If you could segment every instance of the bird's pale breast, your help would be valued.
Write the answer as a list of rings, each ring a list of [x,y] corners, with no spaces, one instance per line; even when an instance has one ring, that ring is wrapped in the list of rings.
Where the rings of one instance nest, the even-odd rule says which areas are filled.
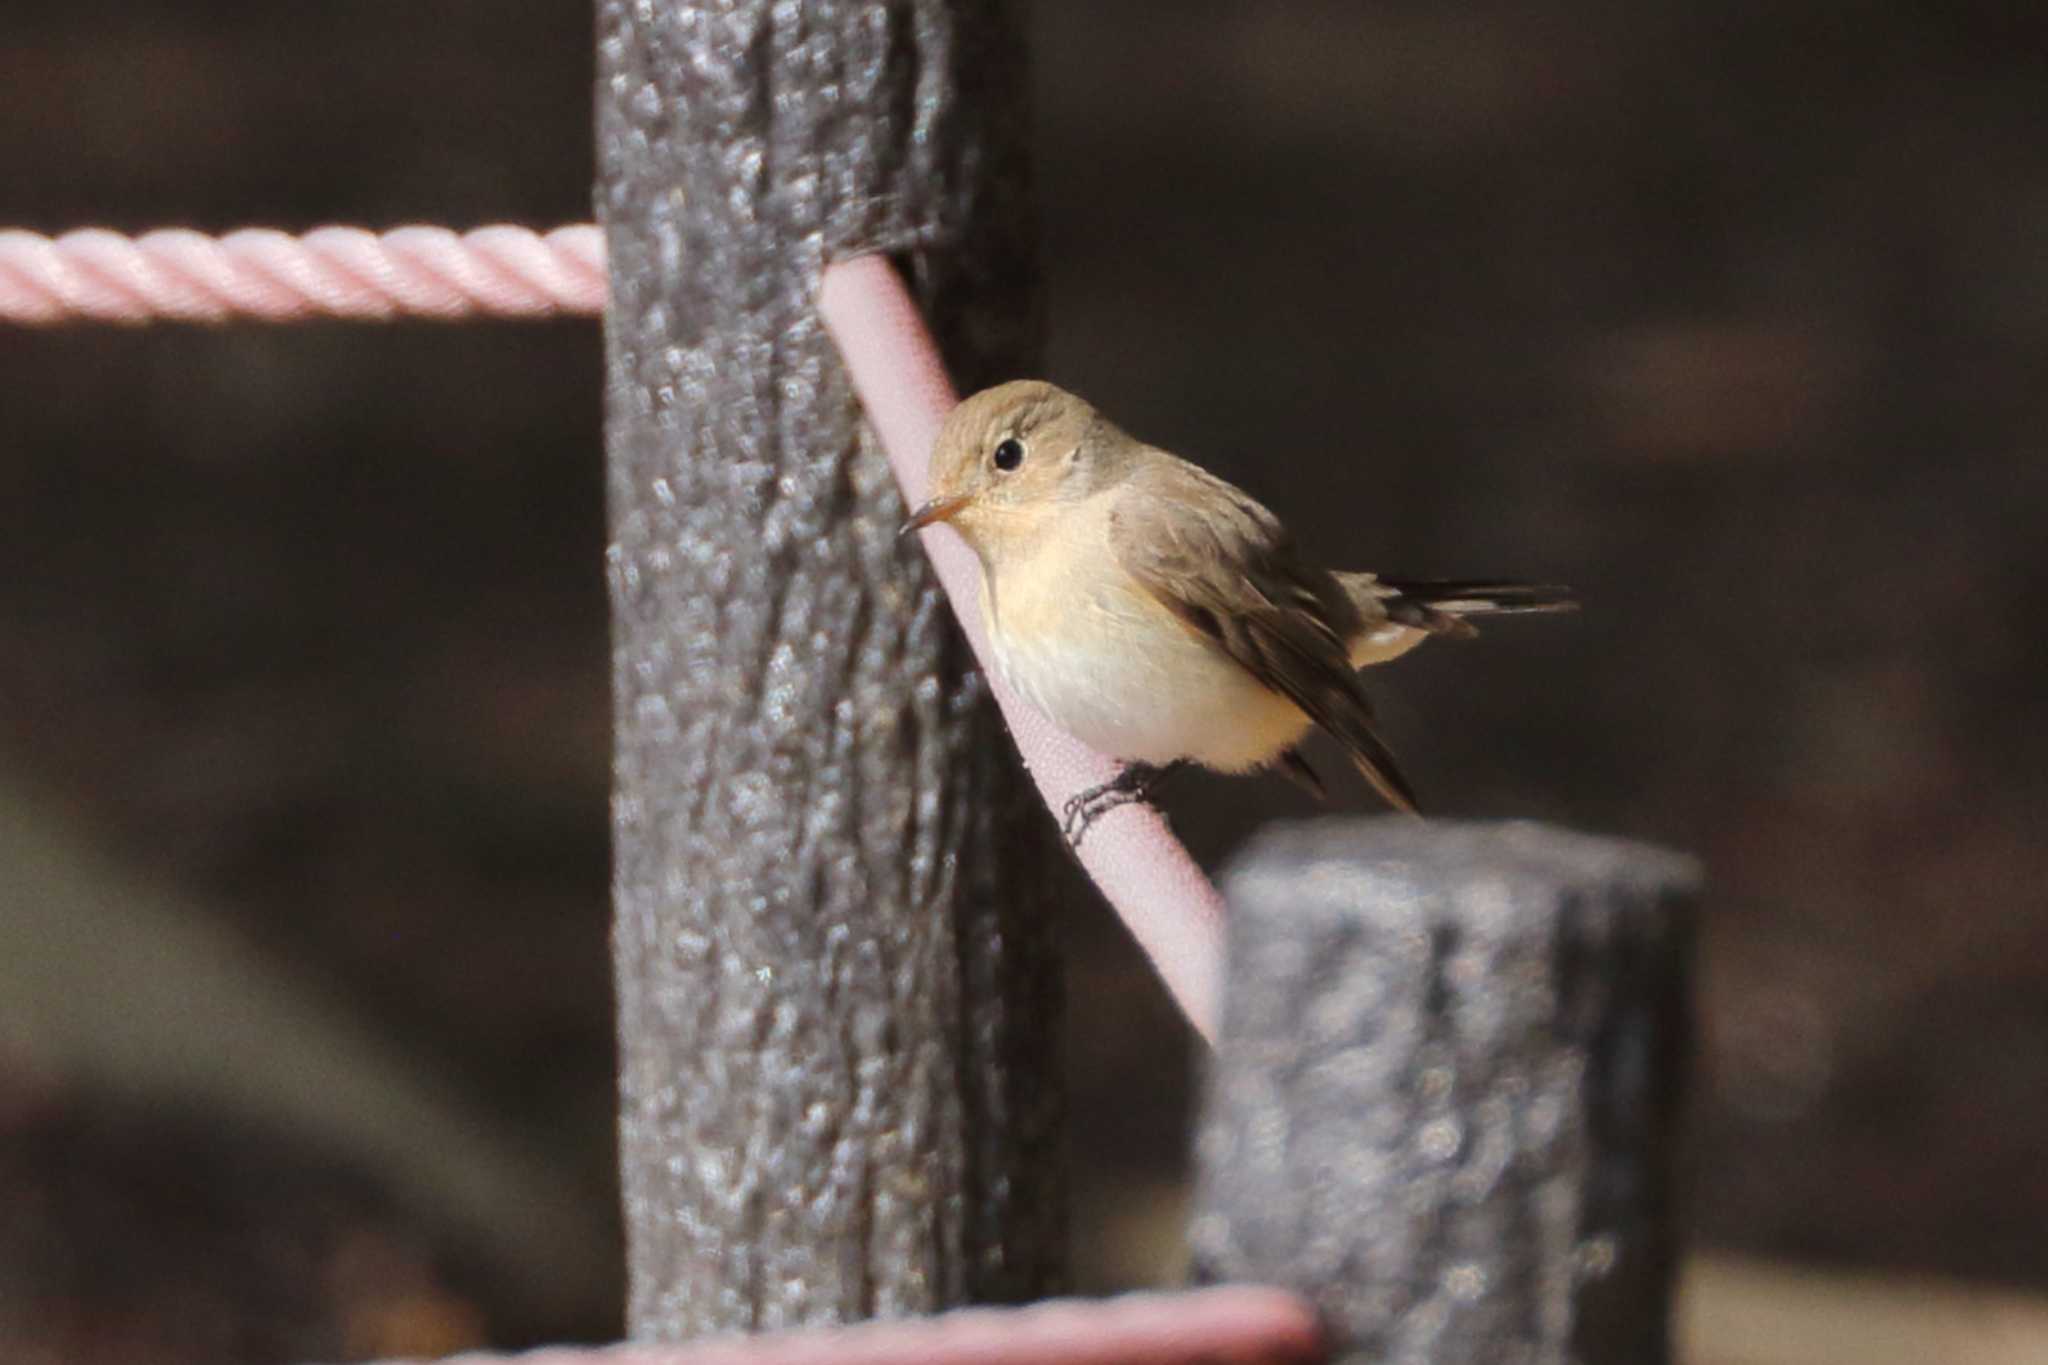
[[[1242,771],[1270,761],[1302,737],[1310,723],[1298,708],[1266,687],[1171,614],[1121,568],[1105,539],[1101,520],[1077,514],[1064,519],[1066,530],[984,574],[983,601],[997,668],[1014,689],[1085,744],[1117,758],[1156,764],[1187,757],[1222,771]]]

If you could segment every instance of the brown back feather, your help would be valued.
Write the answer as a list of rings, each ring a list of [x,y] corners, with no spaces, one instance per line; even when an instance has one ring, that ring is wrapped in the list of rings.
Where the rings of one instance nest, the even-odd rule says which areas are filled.
[[[1358,627],[1357,610],[1331,574],[1301,563],[1277,517],[1239,489],[1172,456],[1155,456],[1132,473],[1111,514],[1109,541],[1122,567],[1185,625],[1214,644],[1262,684],[1286,697],[1344,746],[1359,770],[1390,804],[1406,812],[1415,810],[1415,798],[1393,755],[1374,730],[1372,709],[1349,662],[1346,640]]]

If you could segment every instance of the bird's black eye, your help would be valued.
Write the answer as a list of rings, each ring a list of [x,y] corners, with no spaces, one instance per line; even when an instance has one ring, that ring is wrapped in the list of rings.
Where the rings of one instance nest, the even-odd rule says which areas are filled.
[[[1006,438],[995,447],[992,458],[997,469],[1006,472],[1015,470],[1022,463],[1025,453],[1022,443],[1014,438]]]

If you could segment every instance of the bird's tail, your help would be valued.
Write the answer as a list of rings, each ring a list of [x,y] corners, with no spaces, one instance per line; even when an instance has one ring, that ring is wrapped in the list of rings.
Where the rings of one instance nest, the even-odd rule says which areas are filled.
[[[1579,605],[1572,591],[1565,586],[1486,580],[1392,580],[1368,573],[1338,574],[1339,582],[1369,622],[1383,617],[1386,623],[1353,644],[1354,664],[1367,664],[1395,657],[1431,635],[1468,639],[1478,633],[1469,618],[1507,614],[1575,611]]]
[[[1467,618],[1503,614],[1575,611],[1579,605],[1570,588],[1558,585],[1476,580],[1390,580],[1381,578],[1376,581],[1381,606],[1391,620],[1439,634],[1465,636],[1476,633]]]

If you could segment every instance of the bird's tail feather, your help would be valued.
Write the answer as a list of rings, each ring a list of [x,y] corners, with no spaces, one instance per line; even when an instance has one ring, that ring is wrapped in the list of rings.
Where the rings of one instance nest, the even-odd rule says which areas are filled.
[[[1397,580],[1359,572],[1340,576],[1345,589],[1362,602],[1373,602],[1390,621],[1438,635],[1468,637],[1477,632],[1466,618],[1506,614],[1559,612],[1577,610],[1579,603],[1570,588],[1559,585],[1487,580]]]

